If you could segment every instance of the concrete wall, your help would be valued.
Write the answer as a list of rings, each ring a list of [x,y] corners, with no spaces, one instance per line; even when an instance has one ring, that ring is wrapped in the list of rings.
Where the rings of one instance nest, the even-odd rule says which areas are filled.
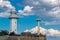
[[[46,40],[46,37],[37,37],[25,36],[0,36],[0,40]]]

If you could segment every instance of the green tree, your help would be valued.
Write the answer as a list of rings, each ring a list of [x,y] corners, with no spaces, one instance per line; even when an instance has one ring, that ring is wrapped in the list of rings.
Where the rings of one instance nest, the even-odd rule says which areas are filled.
[[[0,36],[7,35],[8,35],[9,32],[5,30],[1,30],[0,32]]]
[[[8,35],[13,36],[17,35],[14,33],[16,32],[12,32]]]

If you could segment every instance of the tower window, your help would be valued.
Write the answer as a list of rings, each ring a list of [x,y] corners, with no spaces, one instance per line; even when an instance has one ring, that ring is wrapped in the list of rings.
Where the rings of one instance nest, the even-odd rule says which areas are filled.
[[[15,23],[16,25],[16,22]]]

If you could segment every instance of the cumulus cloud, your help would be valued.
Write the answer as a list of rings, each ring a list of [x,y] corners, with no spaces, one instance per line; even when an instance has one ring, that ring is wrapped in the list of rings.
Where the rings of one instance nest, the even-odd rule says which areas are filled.
[[[34,7],[26,6],[24,9],[24,11],[30,11],[28,12],[32,11],[32,8]]]
[[[44,35],[46,34],[47,36],[51,35],[49,36],[55,36],[60,35],[60,31],[58,30],[53,29],[51,28],[52,29],[47,29],[40,27],[40,32],[38,32]],[[36,26],[36,27],[29,30],[25,30],[24,32],[26,32],[37,33],[38,31],[38,26]]]
[[[59,6],[54,8],[50,11],[49,10],[49,15],[55,18],[53,19],[56,20],[60,19],[60,7]]]
[[[24,32],[31,32],[32,34],[37,33],[38,33],[38,28],[37,25],[36,27],[29,30],[25,30]],[[46,29],[45,29],[41,27],[40,28],[40,32],[39,33],[42,33],[43,35],[46,34]]]
[[[37,33],[38,31],[38,27],[36,25],[36,27],[31,29],[30,32],[33,33]],[[46,29],[45,29],[41,27],[40,28],[40,32],[38,33],[46,34]]]
[[[33,15],[32,10],[33,7],[29,6],[25,6],[23,10],[20,10],[19,9],[18,14],[26,16],[31,15]]]
[[[30,32],[28,29],[23,32]]]
[[[43,3],[48,4],[51,6],[57,6],[59,4],[59,0],[42,0]]]
[[[13,8],[14,8],[10,3],[9,1],[5,0],[0,0],[0,6],[2,7]]]
[[[58,6],[60,2],[60,0],[28,0],[30,1],[26,0],[24,1],[27,6],[27,4],[28,2],[28,5],[37,6],[38,4],[39,7],[40,4],[45,5],[56,6]],[[31,2],[31,3],[30,4],[30,2]],[[37,4],[37,5],[36,5],[36,4]]]
[[[11,9],[15,9],[8,0],[0,0],[0,17],[6,17],[10,15],[9,13]]]
[[[48,29],[48,35],[60,35],[60,31],[58,30],[52,29]]]

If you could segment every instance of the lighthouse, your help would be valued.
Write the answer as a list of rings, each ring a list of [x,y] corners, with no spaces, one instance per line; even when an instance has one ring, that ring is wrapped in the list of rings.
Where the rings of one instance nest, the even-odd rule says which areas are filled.
[[[40,18],[38,17],[36,21],[37,21],[37,33],[39,36],[40,32]]]
[[[10,22],[10,33],[13,32],[16,34],[17,32],[17,19],[18,19],[17,15],[16,10],[14,10],[12,9],[10,13],[10,18],[9,16]]]

